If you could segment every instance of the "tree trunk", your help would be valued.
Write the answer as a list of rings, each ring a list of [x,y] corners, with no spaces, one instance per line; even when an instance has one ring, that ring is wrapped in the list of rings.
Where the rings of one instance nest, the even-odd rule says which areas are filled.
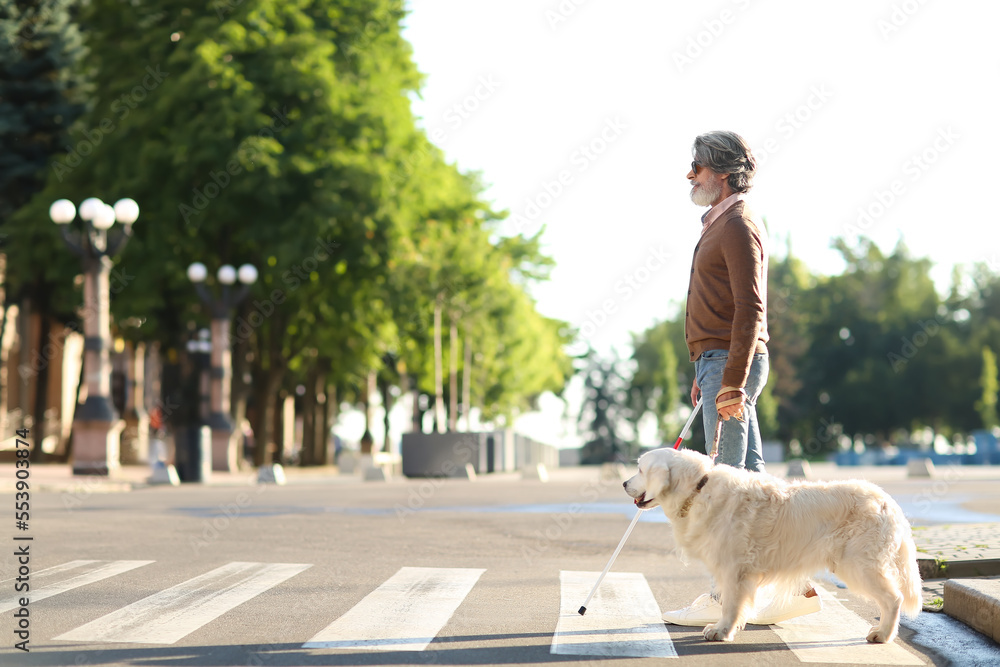
[[[286,443],[285,440],[285,413],[284,406],[285,400],[284,391],[277,391],[268,399],[271,405],[275,415],[274,420],[274,447],[270,462],[283,465],[285,464],[284,456]]]
[[[266,340],[261,340],[263,332],[258,331],[258,348],[259,354],[255,359],[256,367],[254,389],[254,401],[257,411],[257,422],[254,426],[254,465],[259,466],[279,462],[272,456],[272,452],[277,452],[277,442],[279,441],[278,422],[275,412],[279,398],[277,395],[283,381],[286,367],[281,355],[282,345],[282,338],[286,325],[285,319],[277,311],[270,319]],[[262,358],[266,353],[267,359]]]
[[[404,400],[410,394],[410,379],[405,370],[405,364],[403,364],[401,373],[400,374],[400,398]],[[412,415],[411,417],[411,428],[412,426]]]
[[[307,373],[302,407],[303,425],[303,433],[301,446],[300,465],[305,466],[319,465],[316,455],[316,425],[318,409],[318,390],[317,386],[318,368],[314,362]]]
[[[67,440],[65,450],[62,455],[56,460],[60,463],[66,464],[72,459],[74,436],[75,431],[71,430],[69,438]],[[80,393],[85,384],[85,366],[81,362],[74,402],[74,414],[80,403]]]
[[[423,433],[423,412],[420,407],[420,392],[419,387],[415,381],[412,391],[412,431],[415,433]]]
[[[384,413],[383,421],[384,433],[384,438],[382,451],[387,452],[391,451],[390,417],[391,403],[392,398],[390,392],[390,385],[387,380],[383,385],[381,394],[383,403]]]
[[[16,318],[18,310],[16,306],[6,306],[0,314],[0,349],[0,438],[6,437],[8,430],[8,397],[9,355],[15,336],[15,331],[7,327],[8,318],[12,316]]]
[[[277,394],[282,382],[283,370],[270,368],[266,370],[263,382],[258,383],[254,395],[254,401],[258,411],[258,422],[254,427],[254,463],[256,467],[276,462],[272,453],[277,451],[276,442],[277,424],[276,406]]]
[[[324,404],[324,433],[323,444],[324,458],[326,465],[331,465],[336,464],[335,452],[335,448],[331,443],[333,438],[332,433],[332,429],[339,412],[337,385],[328,385],[326,393],[327,400]]]
[[[434,414],[435,430],[439,433],[443,432],[445,422],[443,396],[443,369],[441,332],[442,306],[443,295],[439,294],[435,302],[434,316],[435,392],[435,409]]]
[[[471,429],[471,373],[472,351],[470,337],[466,329],[464,340],[464,359],[462,389],[462,412],[464,420],[464,430],[468,433]]]
[[[33,309],[33,301],[29,296],[22,300],[18,321],[19,333],[19,348],[20,366],[31,368],[32,333],[31,316]],[[24,428],[30,420],[30,413],[31,405],[30,401],[31,377],[29,373],[18,372],[18,377],[20,381],[20,385],[18,393],[19,399],[20,422],[16,428]]]
[[[250,348],[248,338],[242,336],[237,338],[232,350],[231,405],[231,416],[234,427],[240,434],[239,440],[241,445],[239,460],[243,461],[243,449],[245,445],[245,438],[242,433],[243,429],[243,423],[247,416],[248,401],[250,394],[251,385],[244,380],[246,374],[250,372],[251,366],[247,359]]]
[[[47,303],[43,299],[38,310],[39,324],[39,332],[37,349],[40,356],[35,387],[35,398],[33,414],[34,434],[34,445],[32,449],[30,460],[35,463],[43,460],[42,442],[46,436],[46,416],[48,384],[51,362],[44,353],[51,330],[51,322],[46,312]]]
[[[450,346],[449,363],[450,367],[449,390],[449,400],[448,431],[453,432],[457,430],[458,403],[458,337],[456,319],[458,314],[454,312],[450,314]]]
[[[7,393],[8,359],[9,346],[7,342],[7,323],[8,307],[6,297],[6,253],[0,253],[0,439],[6,438],[7,428]]]
[[[327,444],[329,440],[326,418],[326,412],[327,396],[325,392],[326,384],[326,370],[318,370],[325,367],[318,363],[316,375],[313,384],[313,390],[316,400],[314,411],[313,423],[311,431],[313,444],[311,449],[313,464],[319,466],[328,465],[327,456]]]
[[[371,396],[376,390],[376,382],[377,376],[375,370],[369,370],[362,387],[362,402],[365,418],[365,430],[361,440],[361,454],[369,454],[373,453],[374,439],[371,430],[373,419],[371,403]]]

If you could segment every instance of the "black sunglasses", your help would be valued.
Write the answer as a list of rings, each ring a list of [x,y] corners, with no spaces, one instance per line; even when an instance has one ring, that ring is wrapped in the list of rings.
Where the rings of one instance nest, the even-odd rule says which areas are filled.
[[[698,175],[700,167],[703,166],[698,163],[699,162],[693,161],[691,163],[691,169],[695,175],[696,176]]]

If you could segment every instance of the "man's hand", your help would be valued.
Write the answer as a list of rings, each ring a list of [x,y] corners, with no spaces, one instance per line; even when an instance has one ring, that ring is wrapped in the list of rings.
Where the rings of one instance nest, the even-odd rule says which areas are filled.
[[[700,393],[700,389],[697,383],[696,377],[693,382],[690,395],[691,399],[692,405],[697,405],[698,400]]]
[[[721,394],[715,398],[717,405],[731,399],[739,399],[739,402],[721,407],[717,407],[718,415],[721,420],[726,421],[731,417],[735,417],[742,422],[743,416],[743,408],[745,404],[746,397],[744,393],[739,391],[730,391]]]

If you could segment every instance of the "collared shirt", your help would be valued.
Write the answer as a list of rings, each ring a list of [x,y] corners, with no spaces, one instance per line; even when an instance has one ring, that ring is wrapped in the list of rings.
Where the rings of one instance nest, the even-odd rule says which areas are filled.
[[[704,214],[702,218],[703,225],[702,234],[704,234],[708,227],[736,202],[744,200],[746,193],[734,193],[723,200]]]

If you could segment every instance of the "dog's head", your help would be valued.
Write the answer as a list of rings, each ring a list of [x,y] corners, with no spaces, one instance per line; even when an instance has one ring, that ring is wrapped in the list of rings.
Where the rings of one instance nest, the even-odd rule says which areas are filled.
[[[697,485],[699,479],[712,468],[712,462],[709,457],[689,450],[675,450],[671,448],[652,450],[641,456],[638,461],[638,473],[623,483],[626,492],[640,509],[649,509],[663,504],[667,497],[672,494],[681,494],[682,499],[687,497]]]

